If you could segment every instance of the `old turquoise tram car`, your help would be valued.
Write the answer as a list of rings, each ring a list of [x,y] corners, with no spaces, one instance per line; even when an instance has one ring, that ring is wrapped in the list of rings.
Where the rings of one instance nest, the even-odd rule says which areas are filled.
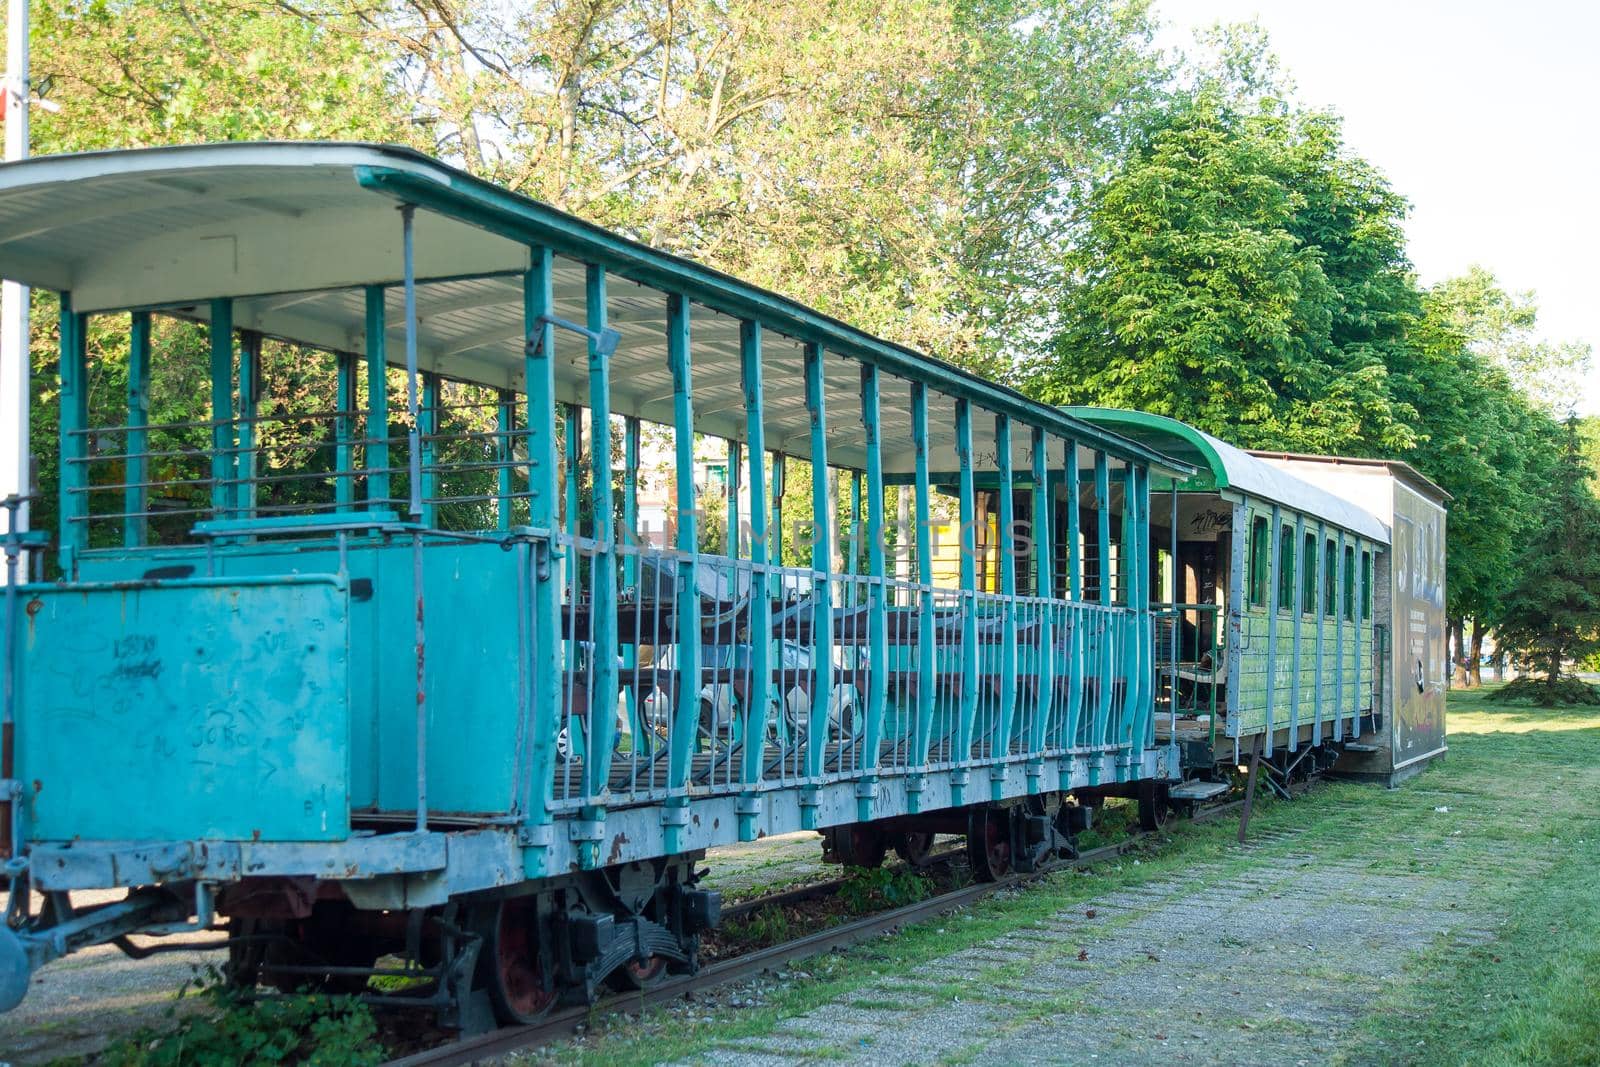
[[[704,267],[641,245],[404,149],[342,144],[229,144],[46,157],[0,166],[0,274],[59,295],[58,494],[32,503],[41,530],[6,534],[3,846],[11,903],[0,937],[0,1009],[19,1002],[35,969],[76,948],[142,934],[218,929],[237,983],[364,990],[380,958],[400,956],[433,980],[394,999],[439,1010],[454,1026],[534,1019],[554,1004],[692,969],[719,899],[699,884],[696,863],[711,846],[814,827],[855,860],[891,846],[916,856],[937,829],[966,833],[975,867],[990,877],[1069,845],[1083,798],[1142,791],[1181,775],[1170,725],[1160,741],[1151,486],[1196,474],[1190,462]],[[834,512],[843,474],[861,502],[848,544],[828,520],[810,523],[806,558],[783,558],[783,487],[808,486],[811,515]],[[699,527],[695,447],[708,439],[725,443],[730,538],[709,546]],[[651,441],[665,447],[674,478],[669,542],[639,536],[639,480]],[[935,513],[960,526],[958,574],[936,583]],[[977,552],[979,498],[994,502],[996,529],[1032,528]],[[79,910],[73,892],[122,888],[126,900]],[[1352,694],[1322,717],[1335,729],[1363,704]],[[1363,550],[1380,539],[1353,521],[1343,542]]]

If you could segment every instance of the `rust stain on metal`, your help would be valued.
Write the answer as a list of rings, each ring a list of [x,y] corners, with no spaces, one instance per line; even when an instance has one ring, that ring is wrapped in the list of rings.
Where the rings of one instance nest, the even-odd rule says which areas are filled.
[[[620,861],[623,847],[629,840],[626,834],[618,834],[613,839],[607,863],[612,865]]]

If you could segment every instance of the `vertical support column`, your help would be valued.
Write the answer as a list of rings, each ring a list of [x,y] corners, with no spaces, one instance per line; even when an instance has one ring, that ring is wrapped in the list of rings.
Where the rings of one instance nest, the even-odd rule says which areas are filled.
[[[1092,617],[1083,607],[1080,477],[1077,441],[1069,438],[1064,441],[1064,490],[1067,524],[1067,560],[1066,593],[1071,605],[1067,613],[1066,671],[1067,697],[1066,720],[1060,744],[1070,752],[1079,747],[1086,675],[1083,659],[1085,646],[1084,635],[1087,621]],[[1081,757],[1073,755],[1063,763],[1061,788],[1069,788],[1073,785],[1072,774]]]
[[[1316,552],[1307,560],[1305,550],[1305,517],[1299,514],[1296,519],[1294,541],[1298,566],[1293,577],[1291,616],[1292,637],[1289,724],[1287,748],[1291,753],[1298,749],[1298,735],[1299,715],[1302,692],[1301,670],[1302,662],[1302,641],[1304,626],[1304,595],[1305,577],[1307,573],[1315,574],[1314,568]]]
[[[441,381],[436,373],[427,372],[421,375],[421,400],[418,414],[419,462],[417,466],[420,478],[421,522],[427,528],[434,528],[437,523],[437,507],[434,502],[438,494],[438,443],[436,439],[440,429]]]
[[[256,472],[256,424],[262,375],[260,362],[262,338],[256,331],[242,331],[239,340],[238,396],[239,400],[236,459],[235,464],[237,482],[234,489],[235,512],[238,517],[251,518],[255,516],[257,497]]]
[[[833,686],[833,634],[831,569],[833,542],[830,518],[834,512],[827,456],[827,424],[825,404],[823,353],[820,345],[807,342],[804,347],[805,399],[809,415],[813,506],[812,568],[814,573],[813,606],[813,670],[810,719],[807,737],[806,774],[813,778],[823,773],[830,728],[830,704]],[[802,828],[815,829],[815,792],[802,795]],[[845,724],[841,722],[841,743]]]
[[[992,800],[1002,800],[1005,777],[1005,761],[1009,755],[1015,719],[1017,661],[1015,548],[1012,533],[1014,518],[1011,424],[1008,417],[998,414],[995,419],[995,435],[998,475],[998,510],[995,548],[1004,624],[1001,643],[999,707],[991,743],[990,758],[996,761],[991,770]]]
[[[530,248],[530,268],[523,280],[524,327],[528,338],[525,362],[525,382],[528,467],[529,526],[537,532],[530,546],[531,602],[528,650],[529,703],[527,736],[529,777],[522,800],[525,875],[531,878],[546,873],[551,839],[554,745],[561,726],[563,677],[560,638],[561,584],[555,564],[553,535],[559,520],[558,449],[556,423],[554,328],[546,319],[553,311],[552,254],[547,248]]]
[[[623,528],[619,537],[620,543],[635,549],[641,544],[638,525],[638,472],[641,460],[640,453],[641,421],[637,416],[626,416],[624,420],[623,518]],[[631,552],[622,558],[622,581],[625,588],[634,588],[638,580],[638,556]],[[632,654],[630,645],[630,666]]]
[[[887,705],[888,627],[884,508],[886,498],[881,450],[880,372],[876,364],[863,364],[861,371],[861,411],[866,459],[867,553],[868,676],[866,698],[867,709],[861,767],[866,777],[856,787],[858,821],[869,821],[878,789],[875,772],[879,764],[884,719]],[[853,501],[859,501],[860,478],[853,479]]]
[[[742,757],[741,780],[745,788],[738,807],[740,841],[755,840],[761,800],[756,790],[761,780],[769,703],[773,677],[772,650],[772,604],[768,570],[769,550],[766,502],[768,493],[765,471],[764,390],[762,363],[762,333],[760,323],[745,319],[740,326],[741,379],[746,411],[746,454],[749,464],[750,534],[750,559],[751,563],[749,639],[750,647],[750,681]]]
[[[127,420],[124,503],[124,543],[128,548],[147,544],[148,524],[147,516],[149,471],[148,448],[149,385],[151,336],[151,316],[149,312],[134,312],[131,317],[127,393]]]
[[[618,690],[617,556],[615,542],[612,452],[610,430],[610,383],[608,357],[600,353],[594,335],[587,341],[591,436],[590,447],[594,536],[600,546],[591,559],[590,617],[592,689],[588,719],[588,744],[584,767],[588,797],[597,798],[607,789],[615,731]],[[586,275],[587,326],[593,335],[606,328],[606,277],[602,267],[590,263]],[[603,818],[604,809],[596,807],[588,817]],[[679,705],[680,714],[698,708],[698,703],[688,706]]]
[[[1141,553],[1140,470],[1132,461],[1125,461],[1118,571],[1126,611],[1121,627],[1125,636],[1122,643],[1120,669],[1126,678],[1118,741],[1125,747],[1118,757],[1119,779],[1133,777],[1131,767],[1139,752],[1141,739],[1142,656],[1144,645],[1142,632],[1146,617],[1140,606],[1141,587],[1145,572]]]
[[[979,662],[977,642],[976,508],[970,402],[959,398],[955,404],[956,442],[959,470],[958,480],[960,532],[959,580],[962,597],[962,644],[960,705],[952,758],[958,766],[951,774],[952,803],[958,805],[965,802],[965,788],[968,776],[964,766],[971,761],[973,736],[979,693],[978,676]]]
[[[1273,752],[1273,732],[1275,714],[1276,684],[1278,663],[1277,658],[1280,573],[1285,562],[1282,558],[1281,509],[1274,504],[1270,513],[1270,557],[1267,630],[1268,636],[1266,685],[1265,736],[1262,746],[1262,755],[1270,757]]]
[[[515,393],[509,389],[497,390],[495,460],[498,465],[496,473],[496,528],[503,532],[511,529],[514,510],[515,491],[512,466],[514,454],[514,436],[517,426]]]
[[[1328,604],[1327,592],[1334,573],[1327,556],[1327,528],[1325,522],[1318,521],[1316,525],[1316,558],[1318,562],[1318,579],[1314,588],[1315,600],[1313,609],[1315,622],[1314,671],[1315,682],[1313,695],[1314,717],[1312,744],[1319,747],[1322,743],[1323,691],[1325,687],[1324,633]]]
[[[367,498],[369,510],[388,508],[390,502],[390,480],[389,417],[386,352],[386,310],[384,290],[381,286],[368,286],[365,290],[365,350],[367,363],[368,397],[366,438]]]
[[[1174,606],[1187,600],[1180,587],[1182,571],[1179,561],[1179,498],[1176,477],[1171,479],[1170,496],[1170,513],[1169,586]],[[1182,613],[1175,610],[1170,637],[1169,684],[1169,739],[1172,744],[1176,745],[1176,712],[1178,704],[1178,685],[1177,664],[1180,653],[1180,632],[1182,621]],[[1200,615],[1196,612],[1196,659],[1200,654],[1199,645]],[[1213,635],[1219,621],[1213,617]]]
[[[580,487],[582,466],[583,412],[577,404],[565,404],[564,410],[565,445],[564,452],[565,487],[564,498],[564,527],[568,540],[563,558],[562,596],[571,599],[575,608],[579,592],[580,567],[576,540],[581,532],[580,519]],[[568,670],[576,670],[577,637],[569,636],[565,644],[565,663]]]
[[[1034,427],[1031,432],[1031,449],[1033,489],[1031,534],[1035,572],[1034,595],[1040,602],[1036,623],[1035,638],[1038,650],[1036,664],[1035,719],[1029,740],[1029,751],[1037,758],[1049,744],[1049,728],[1054,708],[1055,678],[1053,568],[1054,561],[1053,506],[1048,459],[1048,437],[1042,428]],[[1030,789],[1039,785],[1036,774],[1030,783]]]
[[[1332,741],[1343,742],[1344,680],[1346,668],[1344,651],[1345,647],[1345,583],[1347,579],[1345,560],[1346,534],[1342,529],[1337,533],[1336,550],[1335,624],[1334,713],[1332,719]]]
[[[1114,646],[1116,629],[1111,612],[1100,612],[1095,634],[1097,689],[1098,700],[1091,735],[1096,746],[1107,745],[1110,726],[1114,675]],[[1099,449],[1095,453],[1094,482],[1094,498],[1096,517],[1098,599],[1102,607],[1109,608],[1114,604],[1110,565],[1110,488],[1108,457]],[[1095,752],[1091,758],[1090,784],[1098,784],[1104,752]]]
[[[927,388],[922,382],[912,382],[911,387],[912,432],[915,455],[914,515],[918,593],[918,675],[916,685],[916,713],[914,765],[927,764],[932,733],[938,682],[935,642],[935,606],[932,588],[931,509],[931,493],[928,450]],[[912,802],[920,800],[921,776],[915,778],[918,791],[912,793]]]
[[[681,294],[668,294],[667,352],[673,384],[675,458],[676,462],[677,550],[680,554],[675,620],[678,685],[673,704],[674,715],[670,729],[668,788],[681,793],[686,785],[697,734],[699,695],[702,687],[700,665],[701,615],[698,588],[698,532],[694,481],[694,423],[689,301]],[[672,797],[663,819],[669,853],[679,850],[679,832],[686,814],[687,796]]]
[[[774,452],[771,457],[772,469],[771,508],[772,562],[777,566],[781,567],[785,565],[783,514],[782,500],[786,483],[786,459],[784,453]]]
[[[727,443],[727,471],[726,490],[727,494],[726,517],[727,528],[725,554],[732,559],[740,558],[741,551],[739,495],[741,488],[741,445],[737,442],[730,439]]]
[[[354,461],[353,441],[355,430],[355,411],[357,403],[356,358],[352,352],[342,351],[335,353],[336,391],[334,426],[335,501],[337,510],[346,511],[352,507],[355,498]]]
[[[414,245],[414,205],[406,204],[401,206],[403,250],[404,341],[406,362],[407,406],[410,425],[408,433],[408,517],[414,524],[422,519],[422,500],[420,436],[421,424],[418,388],[418,329]],[[412,574],[415,610],[416,717],[415,730],[416,758],[416,831],[426,831],[428,810],[427,770],[428,710],[427,693],[425,620],[425,580],[423,546],[420,531],[413,529],[411,535]]]
[[[209,335],[209,360],[211,403],[211,501],[214,517],[224,519],[232,517],[235,492],[236,455],[234,450],[233,397],[234,354],[233,349],[233,305],[230,299],[218,299],[210,301]]]
[[[68,580],[75,578],[78,556],[88,545],[88,512],[87,425],[88,421],[87,316],[73,311],[70,292],[60,294],[60,324],[59,379],[60,383],[58,512],[59,516],[59,563]]]

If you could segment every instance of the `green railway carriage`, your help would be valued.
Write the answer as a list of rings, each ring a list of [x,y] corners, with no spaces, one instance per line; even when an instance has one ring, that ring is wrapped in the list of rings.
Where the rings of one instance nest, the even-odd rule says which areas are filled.
[[[1256,750],[1284,771],[1333,762],[1351,745],[1363,748],[1383,726],[1383,659],[1376,650],[1387,641],[1388,623],[1375,609],[1376,571],[1390,544],[1389,530],[1372,512],[1194,428],[1162,416],[1112,409],[1070,408],[1072,414],[1191,462],[1198,472],[1156,487],[1151,536],[1175,564],[1176,592],[1170,599],[1178,653],[1171,656],[1175,715],[1161,719],[1184,748],[1187,767],[1208,769],[1215,761],[1238,762]]]

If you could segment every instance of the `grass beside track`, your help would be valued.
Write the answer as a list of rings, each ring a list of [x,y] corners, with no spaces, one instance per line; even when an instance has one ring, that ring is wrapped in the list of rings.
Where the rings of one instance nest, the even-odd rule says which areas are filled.
[[[1437,877],[1473,904],[1498,914],[1491,939],[1467,946],[1451,939],[1416,944],[1405,968],[1374,985],[1368,1018],[1344,1036],[1331,1060],[1349,1064],[1600,1064],[1600,871],[1592,861],[1600,850],[1600,714],[1504,706],[1491,690],[1451,695],[1449,757],[1395,791],[1351,783],[1331,783],[1292,803],[1259,800],[1252,833],[1294,832],[1282,849]],[[755,1004],[656,1012],[642,1018],[599,1020],[588,1036],[522,1057],[610,1066],[691,1060],[771,1033],[781,1020],[865,997],[887,976],[914,983],[926,965],[967,948],[1030,928],[1111,892],[1181,876],[1193,864],[1240,875],[1274,859],[1276,845],[1251,854],[1237,848],[1233,820],[1177,824],[1167,837],[1115,864],[1090,872],[1053,874],[1023,892],[1001,894],[964,911],[799,967],[805,977],[777,984]],[[1073,994],[1042,991],[1015,1006],[1017,1025],[1083,1010]],[[926,982],[917,992],[953,1004],[974,998],[974,983]],[[1219,989],[1197,984],[1185,1009],[1190,1016],[1218,1003]],[[998,989],[1028,966],[1008,963],[978,977]],[[1061,954],[1061,944],[1041,939],[1040,959]],[[839,1056],[871,1055],[869,1048],[840,1048]],[[1448,865],[1429,860],[1444,851]],[[1105,1023],[1084,1015],[1085,1027]]]

